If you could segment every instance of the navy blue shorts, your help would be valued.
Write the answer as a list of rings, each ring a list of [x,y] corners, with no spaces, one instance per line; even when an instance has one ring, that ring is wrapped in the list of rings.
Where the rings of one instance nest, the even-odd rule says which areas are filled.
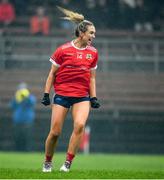
[[[89,95],[88,97],[71,97],[63,96],[56,94],[53,99],[53,104],[57,104],[62,106],[66,108],[70,108],[73,104],[78,103],[84,101],[90,101]]]

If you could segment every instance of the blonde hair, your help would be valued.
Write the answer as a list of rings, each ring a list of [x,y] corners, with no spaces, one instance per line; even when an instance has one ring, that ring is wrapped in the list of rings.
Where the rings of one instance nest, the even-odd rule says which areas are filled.
[[[80,33],[81,32],[85,32],[87,31],[87,27],[90,25],[94,25],[93,24],[91,21],[85,20],[83,15],[76,12],[74,12],[70,10],[68,10],[59,6],[56,7],[65,15],[66,15],[66,16],[62,18],[68,20],[77,24],[77,26],[75,30],[75,34],[78,38]]]
[[[69,20],[73,22],[78,23],[82,22],[84,20],[84,16],[81,14],[74,12],[70,10],[68,10],[59,6],[57,6],[58,9],[66,15],[67,16],[62,18],[68,20]]]

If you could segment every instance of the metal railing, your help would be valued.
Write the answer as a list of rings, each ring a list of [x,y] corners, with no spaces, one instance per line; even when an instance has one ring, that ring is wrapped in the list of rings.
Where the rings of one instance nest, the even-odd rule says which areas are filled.
[[[163,68],[164,56],[164,43],[162,39],[150,37],[145,39],[141,37],[137,39],[132,37],[112,38],[101,38],[97,37],[94,42],[95,47],[99,50],[99,61],[100,71],[105,72],[111,70],[126,70],[130,69],[135,70],[143,70],[147,69],[147,68],[157,74]],[[65,42],[72,40],[68,38],[56,37],[43,37],[21,36],[2,37],[0,39],[0,50],[1,68],[5,68],[7,67],[14,68],[14,62],[19,63],[20,68],[22,63],[24,68],[29,65],[37,68],[41,64],[45,64],[53,52],[57,47]]]

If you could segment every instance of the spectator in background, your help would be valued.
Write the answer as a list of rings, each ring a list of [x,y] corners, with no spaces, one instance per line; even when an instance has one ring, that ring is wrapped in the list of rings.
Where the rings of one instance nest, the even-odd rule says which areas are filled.
[[[32,135],[35,116],[35,112],[34,107],[35,109],[36,100],[35,96],[31,94],[27,87],[28,86],[24,83],[19,84],[19,85],[14,97],[10,103],[10,105],[13,111],[13,116],[14,132],[15,150],[18,151],[31,151],[32,149],[33,139]]]
[[[17,16],[22,16],[27,15],[27,10],[29,3],[27,0],[12,0],[13,5],[14,3],[15,9]]]
[[[50,21],[49,17],[45,15],[45,10],[44,8],[40,6],[40,8],[39,6],[36,10],[36,15],[32,16],[30,20],[30,28],[31,34],[36,35],[49,35],[50,31]]]
[[[15,15],[15,9],[13,5],[7,0],[1,0],[0,7],[0,25],[1,33],[3,34],[8,33],[9,29],[9,27],[13,22],[14,21],[16,16]]]
[[[108,21],[105,21],[105,19],[109,19],[109,7],[107,3],[107,0],[98,0],[97,3],[97,7],[96,5],[97,9],[97,12],[96,12],[98,15],[97,24],[97,28],[104,29],[102,28],[107,28],[108,26]]]
[[[71,6],[71,0],[60,0],[59,5],[65,7],[66,8],[70,8]]]
[[[148,11],[151,10],[145,5],[144,0],[136,0],[136,6],[134,10],[134,17],[135,21],[134,28],[136,32],[145,31],[149,32],[153,31],[153,28],[151,16],[152,12],[151,14],[152,11]]]
[[[74,23],[73,25],[70,21],[64,20],[62,21],[58,21],[60,28],[64,29],[65,30],[71,30],[71,32],[74,28]],[[69,9],[71,9],[71,7],[74,8],[74,6],[72,6],[72,4],[70,0],[62,0],[59,2],[59,6]]]
[[[160,31],[164,32],[164,4],[163,2],[163,7],[161,2],[161,7],[159,8],[157,9],[159,9],[158,12],[158,13],[154,20],[154,28],[156,31]]]
[[[128,30],[133,29],[134,23],[134,7],[131,6],[131,4],[129,4],[129,2],[125,0],[118,0],[118,6],[116,16],[116,23],[117,25],[115,26],[119,29],[121,29]]]
[[[160,30],[160,21],[158,21],[160,16],[164,9],[164,1],[162,0],[155,1],[151,0],[147,1],[144,1],[144,4],[147,8],[149,12],[147,13],[150,13],[146,16],[148,16],[148,20],[150,21],[152,25],[153,31],[157,31]]]
[[[95,18],[96,20],[99,16],[99,15],[96,10],[97,10],[96,7],[96,0],[85,0],[85,7],[84,5],[85,9],[85,13],[87,13],[88,20],[89,18],[91,21],[95,21]],[[95,22],[95,26],[99,25],[98,24],[98,22]]]
[[[118,9],[117,11],[118,7],[118,2],[115,0],[107,0],[107,3],[106,1],[108,8],[108,17],[107,15],[108,21],[106,21],[108,28],[112,29],[116,29],[118,26],[117,21],[117,17]],[[105,21],[106,17],[105,17],[103,21]]]

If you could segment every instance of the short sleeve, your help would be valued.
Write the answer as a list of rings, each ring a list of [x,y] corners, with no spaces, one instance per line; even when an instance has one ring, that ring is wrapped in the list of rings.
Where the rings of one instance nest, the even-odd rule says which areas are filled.
[[[51,61],[55,66],[60,67],[62,63],[62,50],[59,46],[59,48],[57,48],[55,52],[51,55],[50,59],[50,63]]]
[[[97,53],[96,51],[94,60],[91,65],[91,70],[97,69],[98,55],[98,51]]]

